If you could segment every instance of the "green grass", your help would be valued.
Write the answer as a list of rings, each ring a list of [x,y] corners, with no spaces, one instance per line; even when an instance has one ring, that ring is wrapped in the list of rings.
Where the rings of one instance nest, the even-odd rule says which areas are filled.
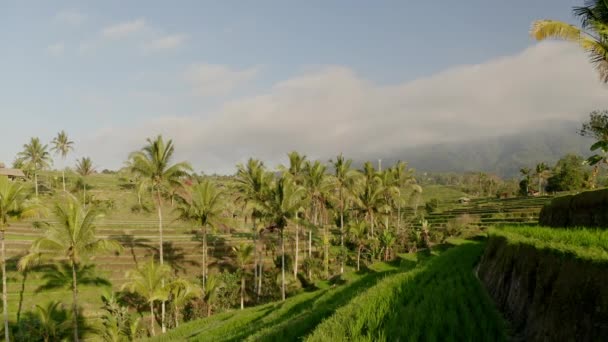
[[[604,262],[608,261],[608,230],[603,230],[587,228],[559,229],[555,228],[528,226],[504,226],[506,227],[492,228],[489,232],[490,235],[503,237],[510,243],[517,243],[531,245],[538,249],[545,249],[582,259],[599,262]]]
[[[367,341],[384,341],[388,340],[413,341],[469,341],[473,340],[502,341],[507,339],[505,324],[474,274],[473,269],[483,250],[485,244],[478,242],[465,242],[459,246],[449,250],[423,267],[387,278],[340,309],[329,319],[317,327],[307,341],[342,341],[346,340]]]
[[[459,198],[464,197],[469,197],[468,195],[454,187],[447,186],[441,185],[430,185],[425,187],[424,185],[422,195],[426,203],[431,199],[436,199],[441,202],[456,202]]]

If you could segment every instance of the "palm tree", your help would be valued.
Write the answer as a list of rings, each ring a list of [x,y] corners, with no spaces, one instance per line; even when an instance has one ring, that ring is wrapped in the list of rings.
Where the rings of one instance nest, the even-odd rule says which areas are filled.
[[[207,240],[208,228],[215,228],[222,220],[221,216],[224,209],[224,193],[211,181],[207,179],[192,186],[191,191],[181,195],[177,209],[182,220],[194,221],[199,225],[202,233],[203,241],[203,275],[202,284],[204,290],[208,271],[207,266],[208,262],[207,255]]]
[[[351,169],[352,160],[346,160],[342,154],[336,156],[336,160],[332,162],[334,169],[334,176],[335,188],[338,193],[338,206],[340,217],[340,238],[341,248],[344,248],[344,214],[348,192],[352,191],[354,187],[356,178],[356,171],[352,170]],[[342,274],[344,270],[344,263],[342,260],[340,267],[340,273]]]
[[[93,174],[95,171],[92,161],[89,157],[83,157],[79,160],[77,160],[76,168],[75,169],[78,174],[82,177],[83,185],[83,204],[86,205],[86,177]]]
[[[19,268],[23,270],[32,264],[44,260],[55,262],[58,258],[67,261],[72,267],[73,319],[74,340],[79,341],[78,326],[78,293],[77,270],[83,262],[98,252],[112,250],[117,251],[121,250],[121,246],[117,241],[109,239],[100,239],[96,237],[96,221],[100,216],[100,211],[93,207],[85,209],[73,196],[67,195],[65,201],[54,204],[53,211],[57,224],[49,226],[44,237],[39,238],[32,243],[29,253],[19,261]]]
[[[207,318],[211,315],[213,306],[218,297],[218,290],[221,284],[219,277],[214,274],[210,274],[208,277],[206,286],[203,292],[203,299],[207,306]]]
[[[396,241],[396,238],[393,233],[389,230],[384,230],[380,236],[379,235],[379,240],[383,249],[384,249],[384,260],[387,261],[390,259],[390,253],[392,248]]]
[[[8,312],[7,290],[5,233],[9,223],[9,219],[14,218],[20,218],[32,216],[43,212],[42,207],[34,203],[28,203],[26,199],[24,187],[19,183],[10,181],[7,176],[0,176],[0,253],[2,269],[2,282],[3,290],[2,294],[5,336],[6,341],[9,341]]]
[[[377,177],[370,178],[366,177],[358,192],[357,202],[360,209],[364,214],[370,225],[370,233],[373,238],[374,236],[375,218],[374,214],[380,211],[384,203],[383,189],[381,180]]]
[[[256,220],[259,215],[262,204],[265,199],[265,195],[268,191],[269,186],[272,178],[272,174],[266,170],[262,161],[250,158],[245,165],[241,164],[237,165],[237,172],[235,182],[236,182],[237,202],[243,203],[245,207],[249,209],[251,217],[253,233],[253,243],[257,246],[256,242],[259,234],[256,224]],[[261,295],[262,283],[263,264],[257,248],[256,247],[255,265],[255,272],[254,277],[257,277],[257,294]]]
[[[278,229],[280,233],[281,247],[281,269],[282,267],[281,286],[282,300],[285,300],[285,254],[284,231],[290,220],[294,219],[301,207],[306,194],[304,188],[296,184],[289,174],[283,174],[279,180],[275,182],[271,188],[268,198],[264,201],[262,206],[264,214],[269,223],[269,230]]]
[[[69,329],[68,321],[58,320],[58,317],[63,316],[64,312],[61,307],[61,303],[57,301],[51,301],[44,305],[36,305],[36,315],[40,323],[40,330],[43,340],[46,342],[62,340],[67,337],[69,332],[66,328]]]
[[[202,288],[195,284],[190,282],[183,278],[177,278],[170,283],[168,287],[170,291],[171,296],[171,300],[174,306],[174,314],[175,326],[178,327],[179,325],[179,316],[182,309],[189,299],[201,296],[202,292]]]
[[[352,242],[356,245],[357,251],[357,271],[361,270],[360,269],[360,259],[361,253],[364,247],[367,240],[367,224],[364,220],[357,222],[353,222],[350,226],[349,231],[349,235]]]
[[[603,83],[608,83],[608,2],[604,0],[587,0],[584,6],[578,7],[574,7],[573,12],[581,21],[581,27],[577,27],[563,22],[552,20],[538,20],[533,23],[530,34],[539,41],[551,38],[557,38],[576,43],[585,51],[589,54],[591,61],[597,69]]]
[[[56,137],[52,141],[52,146],[51,150],[60,155],[64,163],[68,153],[74,149],[73,146],[74,142],[70,141],[66,133],[62,129],[62,131],[58,133]],[[65,175],[65,166],[62,170],[62,175],[63,191],[66,192]]]
[[[32,137],[29,143],[23,145],[24,150],[18,153],[18,160],[23,164],[25,168],[33,173],[34,177],[35,190],[36,198],[38,195],[38,180],[37,176],[39,171],[50,166],[51,160],[47,145],[42,145],[38,137]]]
[[[297,151],[293,151],[288,153],[289,163],[289,168],[281,166],[282,172],[286,172],[290,174],[294,180],[297,185],[303,185],[304,181],[305,171],[305,167],[307,164],[306,155],[300,155]],[[296,219],[295,226],[295,242],[294,265],[293,271],[294,273],[294,278],[297,277],[299,260],[299,237],[300,233],[299,228],[299,223]]]
[[[533,171],[529,168],[521,168],[520,171],[521,175],[524,177],[526,188],[525,186],[526,196],[529,194],[529,187],[530,179],[532,172]]]
[[[547,177],[550,170],[549,166],[546,163],[542,162],[536,165],[536,175],[538,179],[538,183],[539,195],[542,195],[543,191],[543,180]]]
[[[235,260],[237,265],[241,272],[241,288],[240,297],[241,310],[244,309],[245,285],[245,278],[248,267],[251,262],[253,256],[254,246],[249,244],[244,243],[237,246],[233,247],[233,251],[235,255]]]
[[[130,167],[132,172],[143,177],[150,179],[152,189],[156,194],[156,202],[159,226],[159,255],[160,265],[164,264],[163,242],[162,205],[161,192],[169,186],[178,184],[183,177],[187,175],[187,171],[191,171],[192,168],[188,162],[180,162],[175,164],[171,164],[174,152],[174,146],[172,140],[165,142],[160,134],[154,139],[148,138],[146,143],[149,143],[140,150],[130,154]],[[165,302],[161,303],[161,328],[163,333],[166,332],[165,319]]]
[[[154,312],[154,301],[167,301],[169,293],[167,288],[164,283],[164,279],[170,276],[172,270],[166,265],[156,264],[153,259],[148,263],[147,263],[140,268],[127,272],[126,277],[129,280],[122,286],[122,290],[127,289],[131,292],[137,293],[147,301],[150,307],[150,326],[151,336],[155,335],[154,321],[155,317]]]
[[[394,166],[392,170],[396,181],[398,185],[399,191],[397,198],[395,202],[397,205],[397,231],[401,231],[401,207],[403,200],[401,191],[404,186],[411,185],[415,184],[415,179],[413,174],[413,170],[407,168],[407,164],[399,160]]]

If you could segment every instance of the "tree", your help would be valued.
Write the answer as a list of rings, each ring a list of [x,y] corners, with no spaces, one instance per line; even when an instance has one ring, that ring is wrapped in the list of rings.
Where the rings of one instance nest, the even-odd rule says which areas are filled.
[[[535,169],[536,171],[536,176],[538,179],[538,187],[539,195],[542,195],[543,191],[543,180],[548,177],[550,170],[549,166],[546,163],[542,162],[538,164],[537,164]]]
[[[357,201],[360,210],[368,221],[370,225],[370,232],[372,237],[374,236],[375,218],[375,213],[378,213],[381,209],[384,203],[382,181],[378,176],[370,177],[366,176],[363,183],[362,183],[358,192]]]
[[[66,133],[62,129],[62,131],[58,133],[56,137],[52,141],[52,149],[55,153],[60,155],[64,163],[68,153],[74,149],[73,146],[74,142],[70,141]],[[63,191],[66,192],[65,175],[65,166],[62,170],[62,177]]]
[[[526,197],[529,193],[529,187],[532,170],[529,168],[522,168],[521,167],[520,172],[523,177],[523,181],[521,182],[525,181],[525,194]],[[524,183],[520,183],[520,185],[523,184],[524,184]]]
[[[190,299],[201,296],[203,292],[201,288],[197,285],[183,278],[177,278],[170,283],[168,287],[169,287],[172,302],[174,306],[174,322],[176,327],[180,326],[179,325],[179,316],[183,307]]]
[[[380,236],[379,235],[379,240],[384,251],[384,260],[387,261],[390,259],[391,251],[396,241],[396,238],[392,232],[388,230],[384,230]]]
[[[163,238],[162,203],[161,192],[169,186],[174,186],[180,183],[181,179],[187,175],[192,168],[188,162],[181,162],[171,165],[175,149],[172,140],[165,142],[160,134],[155,139],[147,138],[147,145],[140,150],[130,154],[130,168],[132,172],[143,177],[150,179],[151,186],[156,195],[156,200],[159,228],[159,256],[160,264],[164,265]],[[163,333],[166,332],[165,319],[165,303],[161,302],[161,328]]]
[[[222,220],[221,216],[224,208],[223,192],[211,181],[206,179],[201,182],[196,184],[185,194],[180,196],[180,200],[177,209],[181,219],[186,220],[193,221],[200,225],[203,239],[203,280],[202,278],[203,289],[205,288],[205,284],[208,273],[207,266],[208,262],[207,257],[207,240],[208,228],[215,228]]]
[[[362,220],[363,221],[355,222],[351,223],[349,230],[349,236],[351,240],[355,245],[357,250],[357,271],[361,270],[360,269],[360,257],[367,240],[367,230],[368,226],[366,222]]]
[[[245,280],[247,269],[252,260],[254,248],[253,245],[243,243],[238,246],[233,247],[233,251],[235,255],[235,259],[237,266],[240,270],[241,274],[241,283],[240,300],[241,310],[244,309],[244,300],[246,287]]]
[[[267,199],[263,202],[262,209],[265,217],[269,224],[268,229],[271,230],[278,229],[280,234],[281,248],[281,267],[282,271],[281,282],[281,288],[282,300],[285,300],[285,254],[284,231],[290,221],[294,219],[301,206],[306,194],[304,188],[296,184],[289,174],[283,174],[279,180],[275,182],[271,188]]]
[[[282,171],[290,174],[294,180],[296,184],[301,186],[304,182],[305,172],[305,167],[307,164],[306,155],[300,155],[297,151],[293,151],[287,154],[290,162],[288,168],[281,166]],[[296,219],[295,226],[295,242],[294,265],[293,269],[294,277],[297,277],[299,260],[299,238],[300,232],[299,227],[299,223]]]
[[[346,203],[348,193],[352,191],[355,185],[356,177],[357,176],[356,171],[351,169],[352,160],[346,160],[342,154],[341,154],[336,157],[335,161],[331,161],[334,168],[334,175],[333,179],[335,183],[335,187],[338,197],[338,208],[340,216],[340,238],[341,248],[344,248],[344,214]],[[344,270],[344,265],[342,260],[340,267],[340,273],[342,274]],[[328,256],[328,251],[325,252]]]
[[[19,269],[25,269],[35,263],[45,260],[55,262],[58,258],[69,262],[72,270],[73,314],[74,341],[79,341],[78,324],[78,293],[77,270],[81,264],[100,251],[121,251],[121,246],[117,241],[105,238],[101,239],[96,237],[96,221],[100,216],[100,212],[96,207],[84,208],[72,195],[67,195],[64,201],[55,204],[53,211],[57,224],[50,225],[43,237],[39,238],[33,242],[28,254],[19,261]]]
[[[150,318],[150,327],[151,335],[154,336],[155,332],[154,322],[155,318],[154,309],[154,303],[157,301],[167,301],[169,293],[167,287],[165,287],[164,280],[171,275],[171,270],[167,265],[157,264],[152,260],[141,267],[134,270],[128,271],[126,275],[127,281],[122,287],[123,290],[127,289],[131,292],[137,293],[144,298],[149,305],[151,317]]]
[[[65,325],[70,321],[60,318],[65,318],[64,311],[61,307],[61,303],[57,301],[51,301],[44,305],[36,305],[35,308],[36,316],[38,319],[40,325],[39,329],[43,339],[46,342],[64,340],[69,336],[69,324]]]
[[[38,198],[38,172],[43,169],[49,167],[51,163],[51,159],[47,145],[42,145],[38,137],[32,137],[29,143],[23,145],[23,151],[18,153],[18,159],[28,171],[32,172],[34,176],[35,193]]]
[[[93,174],[95,171],[92,161],[89,157],[83,157],[79,160],[77,160],[76,168],[75,169],[78,174],[82,177],[83,187],[83,204],[86,205],[86,177]]]
[[[397,231],[401,231],[401,208],[403,200],[401,191],[403,187],[407,186],[411,186],[415,185],[416,181],[413,174],[413,170],[407,168],[407,163],[400,161],[391,168],[399,188],[398,198],[396,199],[397,209]]]
[[[595,65],[601,79],[604,83],[608,83],[608,2],[604,0],[587,0],[584,6],[574,7],[573,12],[581,21],[581,27],[577,27],[563,22],[552,20],[537,20],[532,24],[531,35],[539,41],[551,38],[557,38],[576,43],[585,51],[589,54],[591,62]]]
[[[35,216],[44,213],[44,208],[34,201],[34,203],[27,201],[25,191],[22,185],[18,183],[10,181],[7,176],[0,176],[0,253],[2,268],[2,282],[3,290],[2,294],[5,335],[5,340],[9,342],[8,315],[7,283],[6,274],[6,259],[5,236],[6,230],[9,225],[9,219],[17,219]]]
[[[597,141],[590,147],[590,151],[596,151],[596,153],[587,159],[585,163],[594,167],[593,172],[593,183],[595,183],[600,165],[608,165],[608,110],[602,111],[594,111],[590,113],[589,121],[583,123],[582,127],[579,133],[582,136],[591,137]]]
[[[548,178],[547,185],[547,191],[555,192],[558,191],[565,191],[578,190],[585,187],[585,180],[589,173],[584,168],[583,163],[584,159],[578,155],[568,154],[559,160],[554,168],[552,176]]]

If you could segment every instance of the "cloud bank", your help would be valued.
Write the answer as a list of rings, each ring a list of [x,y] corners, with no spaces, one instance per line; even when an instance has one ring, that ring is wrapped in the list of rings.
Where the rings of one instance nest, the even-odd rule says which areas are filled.
[[[328,66],[281,81],[259,95],[231,100],[215,112],[196,115],[159,117],[132,127],[115,126],[106,127],[84,141],[84,147],[92,157],[105,165],[119,166],[131,150],[141,147],[147,137],[161,133],[176,140],[178,159],[189,159],[199,171],[233,173],[235,164],[251,156],[261,158],[271,164],[284,161],[286,152],[296,149],[314,158],[327,158],[342,152],[353,158],[373,158],[378,155],[386,155],[404,148],[433,143],[466,141],[475,138],[498,136],[536,127],[549,120],[580,120],[592,109],[608,107],[608,89],[599,82],[593,68],[577,47],[566,43],[550,42],[532,46],[518,54],[493,60],[480,64],[454,67],[426,78],[390,85],[381,85],[362,78],[354,70],[341,66]],[[220,66],[194,66],[189,75],[194,89],[207,96],[210,88],[227,91],[256,74],[251,71],[236,71]]]

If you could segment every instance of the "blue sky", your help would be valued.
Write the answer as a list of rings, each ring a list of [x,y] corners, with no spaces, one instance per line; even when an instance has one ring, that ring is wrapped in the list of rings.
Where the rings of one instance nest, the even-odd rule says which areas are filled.
[[[438,103],[455,96],[446,88],[446,96],[434,97],[432,89],[406,103],[401,100],[424,86],[424,80],[455,74],[474,75],[476,68],[499,64],[502,58],[513,58],[517,64],[522,54],[541,61],[557,50],[570,57],[578,53],[571,47],[555,43],[536,53],[537,45],[527,34],[533,19],[550,18],[574,22],[570,9],[582,1],[549,0],[521,1],[281,1],[9,1],[0,2],[0,116],[3,124],[0,160],[10,163],[22,144],[35,134],[48,142],[57,131],[64,129],[76,140],[78,149],[73,157],[89,154],[102,167],[119,167],[129,150],[138,147],[143,138],[157,132],[171,135],[185,147],[180,157],[191,159],[201,169],[226,172],[247,153],[278,160],[290,148],[308,149],[318,157],[348,149],[342,144],[345,136],[360,135],[367,130],[352,128],[356,123],[376,132],[389,128],[370,126],[364,116],[391,117],[412,109],[412,102]],[[336,114],[337,119],[320,129],[338,141],[316,136],[318,129],[303,130],[301,138],[275,132],[299,124],[300,117],[326,116],[350,110],[358,115]],[[425,143],[442,132],[418,130],[410,135],[420,139],[393,139],[383,144],[367,144],[350,150],[373,154],[378,149],[392,148],[402,144]],[[580,55],[571,57],[578,62],[569,64],[595,92],[600,87]],[[410,112],[403,129],[420,118]],[[440,117],[444,124],[458,119],[457,114]],[[213,141],[197,139],[197,136],[220,134]],[[465,110],[472,112],[486,110],[473,104]],[[438,111],[434,109],[418,114],[424,118]],[[250,123],[239,130],[232,128],[239,122]],[[271,141],[258,144],[258,133]],[[549,69],[539,77],[553,77]],[[205,126],[201,131],[191,130],[196,125]],[[450,85],[449,79],[436,82]],[[367,139],[347,141],[361,143]]]

